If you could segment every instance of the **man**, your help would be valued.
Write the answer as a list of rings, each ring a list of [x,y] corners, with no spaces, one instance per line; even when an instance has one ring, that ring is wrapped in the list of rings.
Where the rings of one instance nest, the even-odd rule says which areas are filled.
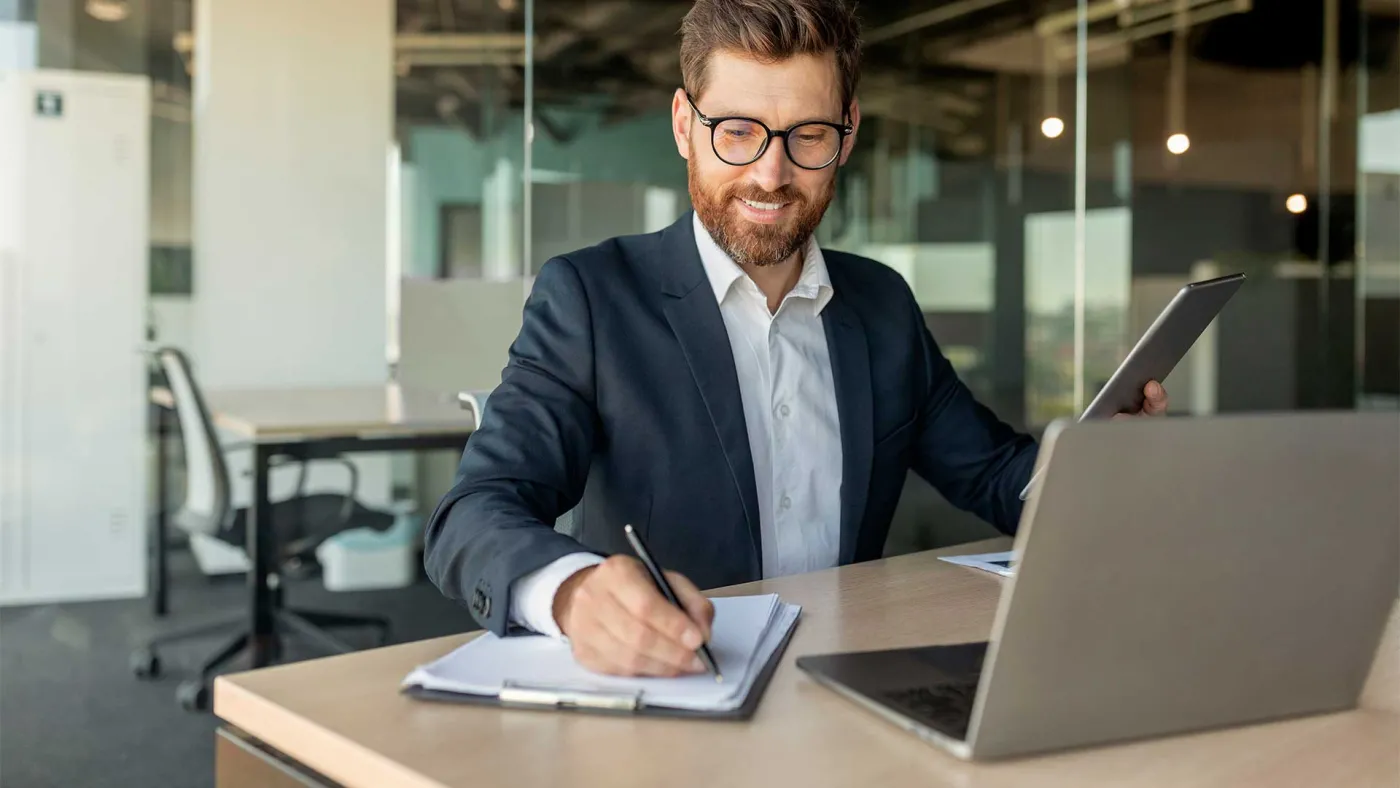
[[[878,262],[817,247],[812,235],[833,196],[836,172],[850,154],[861,117],[855,97],[860,30],[842,0],[699,0],[682,23],[682,88],[673,96],[672,129],[679,153],[687,162],[693,211],[663,232],[615,239],[550,261],[541,269],[500,384],[462,459],[458,479],[427,524],[425,564],[443,593],[466,603],[480,623],[499,634],[519,628],[568,638],[577,660],[594,671],[668,676],[702,670],[694,649],[708,637],[713,609],[698,589],[879,558],[908,469],[918,472],[951,501],[1010,533],[1016,527],[1037,448],[976,402],[937,347],[903,278]],[[668,605],[627,548],[622,529],[628,522],[640,530],[671,578],[686,611]],[[1147,387],[1145,412],[1164,412],[1166,394],[1155,382]],[[556,518],[573,509],[578,540],[553,530]]]

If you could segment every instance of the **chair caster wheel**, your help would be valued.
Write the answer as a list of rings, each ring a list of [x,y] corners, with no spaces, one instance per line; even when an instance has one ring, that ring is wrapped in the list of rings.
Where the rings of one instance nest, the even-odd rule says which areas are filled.
[[[130,667],[134,675],[139,679],[147,680],[159,677],[161,673],[161,662],[158,656],[152,651],[148,649],[142,649],[133,652],[130,657]]]
[[[193,680],[189,680],[179,683],[176,692],[177,703],[187,712],[203,712],[209,710],[210,703],[210,692],[208,686],[202,682]]]

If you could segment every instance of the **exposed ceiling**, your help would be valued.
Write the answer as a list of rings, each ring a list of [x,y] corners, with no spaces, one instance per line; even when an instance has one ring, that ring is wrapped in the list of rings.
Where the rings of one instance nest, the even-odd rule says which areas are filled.
[[[998,114],[1007,112],[1007,85],[1017,86],[1022,97],[1038,95],[1046,71],[1068,74],[1075,66],[1075,0],[866,0],[859,6],[867,43],[860,95],[865,117],[903,120],[932,129],[950,156],[980,156],[992,147]],[[586,123],[616,121],[666,108],[680,79],[677,30],[691,0],[536,0],[534,4],[534,100],[542,132],[565,141]],[[505,114],[522,106],[525,98],[525,0],[396,0],[397,109],[399,124],[442,124],[489,137]],[[1190,60],[1246,70],[1296,70],[1321,61],[1324,0],[1090,0],[1089,68],[1098,71],[1133,61],[1159,61],[1169,51],[1178,7],[1189,6],[1187,37]],[[1400,0],[1367,0],[1363,17],[1360,1],[1340,0],[1338,53],[1343,69],[1363,56],[1373,68],[1400,69],[1400,12]],[[175,95],[190,88],[183,74],[190,43],[191,0],[150,0],[151,73],[165,74]]]
[[[918,0],[903,3],[867,1],[859,7],[866,35],[865,61],[860,94],[865,116],[895,118],[929,127],[945,136],[951,153],[978,154],[989,146],[998,74],[1037,75],[1074,70],[1074,0]],[[679,78],[677,30],[689,0],[538,0],[535,6],[534,97],[546,133],[566,139],[571,132],[564,109],[587,108],[600,111],[607,122],[666,107]],[[1185,4],[1190,60],[1249,70],[1296,69],[1322,60],[1323,1],[1230,0],[1092,0],[1088,66],[1095,70],[1165,55],[1169,48],[1178,8]],[[489,133],[491,112],[523,104],[523,0],[397,0],[401,33],[469,34],[456,42],[456,54],[442,53],[437,62],[401,50],[399,116],[420,123],[449,122],[475,132]],[[1396,18],[1371,14],[1363,31],[1357,3],[1343,1],[1339,29],[1339,57],[1343,68],[1357,61],[1365,34],[1368,60],[1396,67]]]

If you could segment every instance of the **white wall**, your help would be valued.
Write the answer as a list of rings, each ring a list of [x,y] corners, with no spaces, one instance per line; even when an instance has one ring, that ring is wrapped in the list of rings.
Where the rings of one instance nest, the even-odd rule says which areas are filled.
[[[392,141],[392,0],[197,0],[195,17],[197,38],[193,207],[196,309],[194,324],[202,380],[207,387],[374,383],[385,381],[385,267],[387,194],[385,157]]]
[[[393,3],[388,0],[197,0],[193,159],[192,218],[195,292],[190,317],[196,372],[205,388],[273,388],[302,386],[380,384],[386,381],[386,266],[388,187],[385,162],[392,142],[393,100],[392,69]],[[361,499],[374,506],[389,496],[388,458],[356,456],[362,470]],[[236,453],[229,458],[236,504],[246,499],[245,458]],[[343,487],[343,470],[312,474],[311,490]]]
[[[144,448],[145,363],[140,353],[148,252],[147,230],[149,82],[143,77],[46,71],[0,72],[0,585],[0,603],[135,596],[143,591],[146,499]],[[38,90],[61,96],[62,111],[40,116],[33,110]]]

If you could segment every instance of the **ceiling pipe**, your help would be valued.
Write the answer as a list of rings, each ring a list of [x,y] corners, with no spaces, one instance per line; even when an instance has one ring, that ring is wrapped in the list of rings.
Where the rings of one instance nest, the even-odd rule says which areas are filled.
[[[868,45],[892,39],[981,10],[1003,4],[1009,0],[959,0],[931,10],[912,15],[902,20],[867,31],[863,37],[863,42]]]
[[[1137,25],[1121,32],[1091,37],[1086,41],[1085,54],[1091,54],[1100,50],[1172,32],[1178,24],[1174,18],[1168,17],[1153,22]],[[1252,8],[1252,0],[1204,0],[1194,0],[1196,10],[1185,15],[1185,26],[1190,27],[1230,15],[1249,12]],[[1076,45],[1066,44],[1058,48],[1057,56],[1063,59],[1076,57]]]
[[[404,33],[395,36],[395,50],[400,53],[423,51],[460,50],[491,51],[511,51],[524,50],[526,35],[517,33],[442,34],[428,33]]]

